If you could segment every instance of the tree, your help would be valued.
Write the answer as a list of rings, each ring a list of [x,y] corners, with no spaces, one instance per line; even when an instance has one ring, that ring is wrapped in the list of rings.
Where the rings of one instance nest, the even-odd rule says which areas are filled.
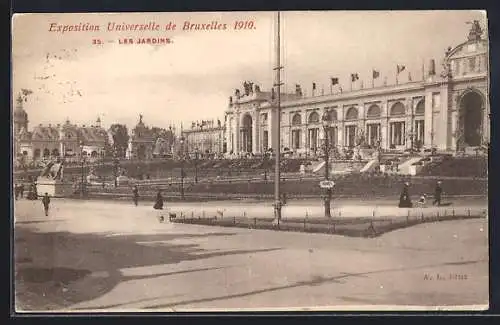
[[[126,126],[127,125],[119,124],[112,124],[109,130],[112,137],[113,143],[112,147],[114,151],[116,151],[117,156],[120,157],[124,157],[128,146],[129,137],[128,130]]]

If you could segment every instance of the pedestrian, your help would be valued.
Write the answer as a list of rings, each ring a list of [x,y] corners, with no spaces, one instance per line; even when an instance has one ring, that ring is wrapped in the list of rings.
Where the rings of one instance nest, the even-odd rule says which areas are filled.
[[[17,200],[20,192],[20,189],[18,184],[15,184],[14,187],[15,196],[15,200]]]
[[[163,198],[161,192],[161,190],[160,189],[157,193],[154,206],[153,208],[156,210],[163,210]],[[159,211],[159,213],[158,218],[160,222],[162,222],[164,221],[164,217],[161,211]]]
[[[441,200],[442,192],[441,181],[438,181],[435,188],[434,194],[434,198],[433,205],[436,205],[436,203],[439,207],[441,204]]]
[[[283,192],[282,195],[282,204],[285,205],[287,204],[287,197],[285,192]]]
[[[43,207],[44,205],[45,216],[48,216],[50,200],[50,198],[47,191],[42,199]]]
[[[24,183],[21,183],[20,186],[20,192],[19,194],[21,199],[23,198],[24,194]]]
[[[427,197],[427,196],[425,193],[421,195],[419,200],[417,202],[420,207],[426,207]]]
[[[133,190],[133,201],[135,205],[135,206],[139,206],[138,205],[139,194],[137,185],[134,185]]]
[[[400,208],[411,208],[412,206],[412,204],[409,193],[409,183],[407,182],[405,182],[403,189],[400,196],[399,205]]]

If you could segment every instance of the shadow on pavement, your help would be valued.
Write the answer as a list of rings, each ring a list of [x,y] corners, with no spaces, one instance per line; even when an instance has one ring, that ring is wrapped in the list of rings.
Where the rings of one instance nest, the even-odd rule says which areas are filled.
[[[257,290],[235,294],[229,295],[205,298],[180,301],[171,303],[150,305],[142,309],[166,309],[175,307],[184,306],[200,303],[225,300],[244,297],[287,289],[308,286],[316,286],[327,283],[342,283],[343,280],[353,277],[367,276],[372,274],[387,273],[418,270],[421,269],[433,268],[450,265],[456,265],[456,262],[446,262],[448,263],[443,263],[419,266],[415,267],[409,267],[385,269],[356,273],[344,273],[340,275],[330,277],[314,276],[310,281],[300,281],[295,283]],[[471,264],[485,262],[482,260],[475,260],[473,261],[466,261],[460,263],[462,264]],[[427,305],[435,305],[437,302],[428,301]]]
[[[79,234],[64,232],[41,233],[18,226],[15,232],[16,242],[14,249],[15,272],[16,308],[25,311],[64,309],[78,303],[95,299],[107,293],[120,283],[126,281],[167,276],[181,273],[210,271],[212,268],[191,269],[158,274],[126,276],[122,274],[121,269],[164,265],[230,255],[255,253],[272,251],[282,249],[276,248],[249,250],[213,251],[200,248],[198,244],[176,245],[166,242],[175,239],[217,236],[231,236],[235,233],[140,235],[105,236],[93,234]]]

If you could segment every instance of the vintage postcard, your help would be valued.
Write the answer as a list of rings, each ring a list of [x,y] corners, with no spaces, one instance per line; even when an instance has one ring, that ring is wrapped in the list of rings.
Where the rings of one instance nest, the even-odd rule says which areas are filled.
[[[15,309],[18,313],[35,312],[311,311],[485,310],[489,305],[488,187],[487,164],[490,140],[489,57],[487,11],[285,11],[275,12],[97,13],[79,14],[15,14],[12,19],[13,242]]]

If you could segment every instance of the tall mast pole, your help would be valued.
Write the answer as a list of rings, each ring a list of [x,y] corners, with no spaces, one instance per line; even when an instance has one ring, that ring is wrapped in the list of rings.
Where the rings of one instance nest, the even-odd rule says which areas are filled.
[[[274,148],[275,152],[275,190],[274,197],[275,201],[274,206],[274,214],[275,220],[279,222],[281,219],[281,210],[280,187],[280,160],[281,156],[280,131],[281,133],[280,127],[281,109],[280,105],[281,87],[281,77],[280,73],[282,69],[280,59],[280,13],[279,10],[276,14],[275,41],[276,60],[275,73],[275,81],[274,85],[276,88],[276,97],[275,118],[276,122],[274,131],[275,143],[276,147]]]

